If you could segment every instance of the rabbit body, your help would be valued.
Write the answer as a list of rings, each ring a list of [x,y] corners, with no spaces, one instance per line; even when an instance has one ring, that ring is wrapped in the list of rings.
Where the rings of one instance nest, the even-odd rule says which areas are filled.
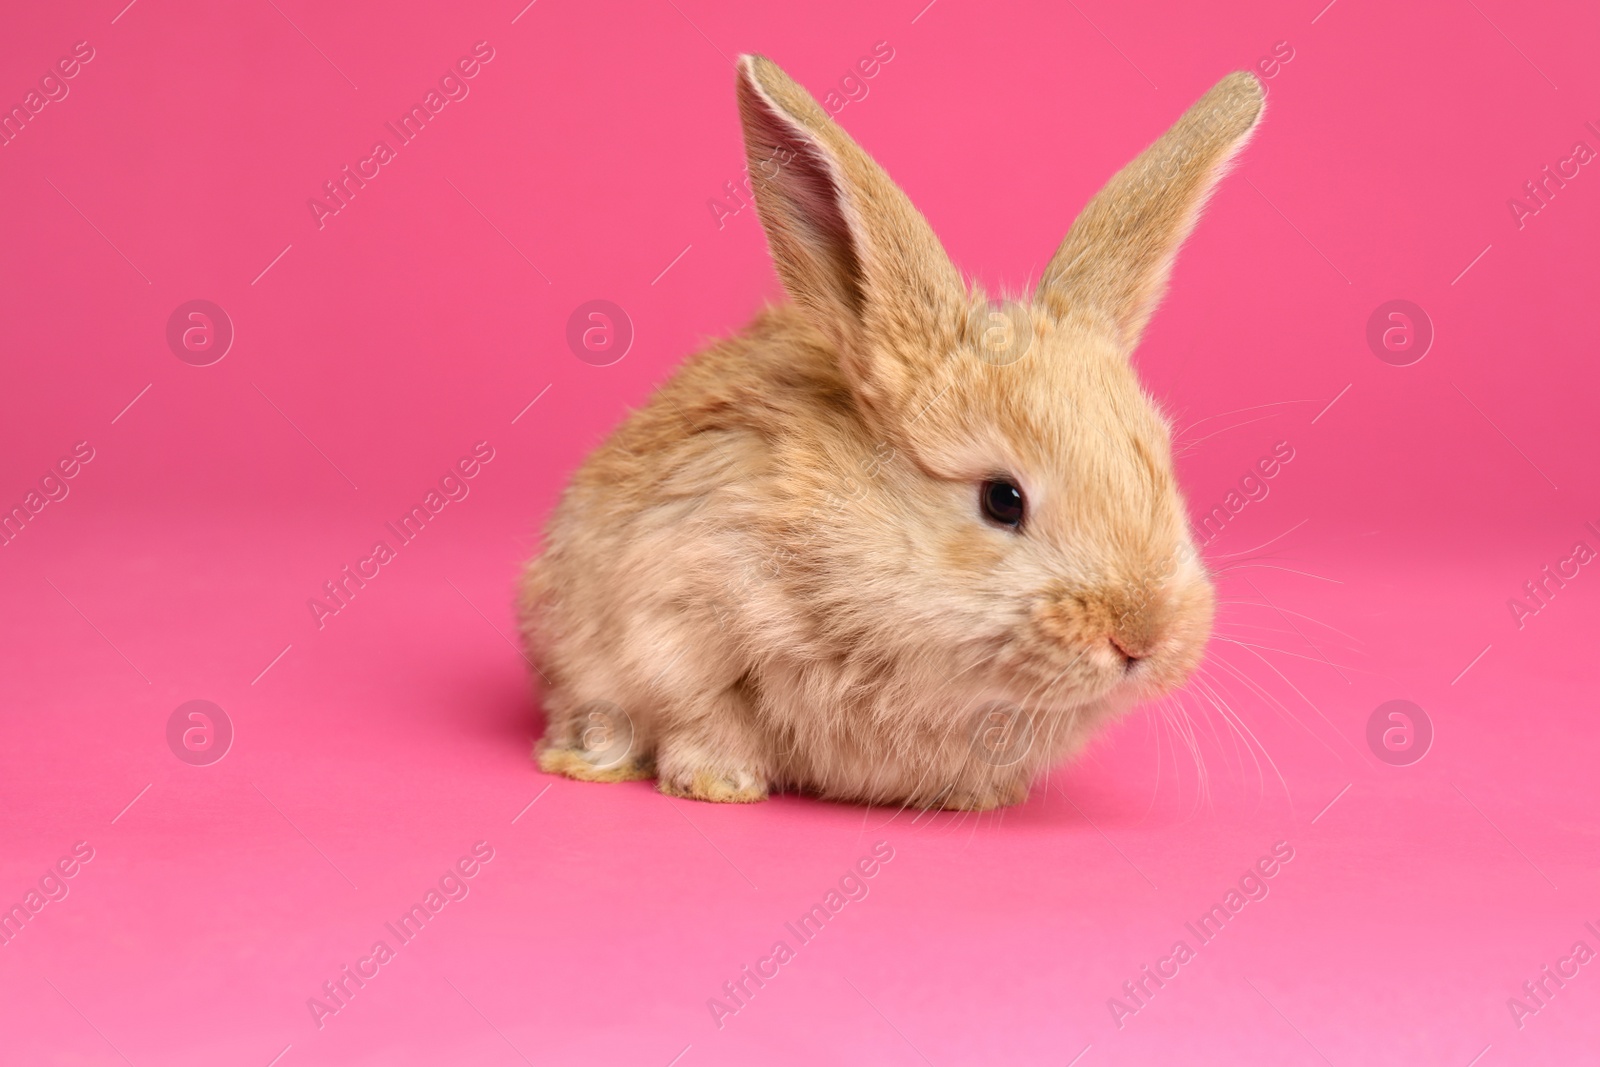
[[[1141,389],[1127,357],[1164,286],[1173,256],[1221,171],[1260,118],[1260,86],[1245,74],[1226,79],[1104,190],[1078,219],[1029,304],[995,304],[965,285],[905,196],[802,90],[765,59],[744,57],[737,83],[758,207],[791,302],[764,310],[745,331],[694,356],[582,464],[548,522],[543,553],[529,565],[518,598],[523,636],[543,683],[547,724],[537,752],[541,769],[595,782],[655,777],[662,792],[712,801],[757,801],[782,788],[845,800],[980,810],[1020,802],[1040,774],[1081,747],[1109,717],[1181,683],[1198,662],[1210,629],[1214,598],[1171,471],[1169,428]]]

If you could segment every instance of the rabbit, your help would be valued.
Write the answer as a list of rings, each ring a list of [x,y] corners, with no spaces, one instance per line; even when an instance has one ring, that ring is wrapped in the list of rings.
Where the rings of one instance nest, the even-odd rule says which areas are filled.
[[[562,494],[518,589],[518,619],[528,658],[541,676],[547,722],[535,755],[542,771],[599,783],[654,778],[661,793],[712,802],[755,802],[783,790],[844,802],[980,811],[1023,802],[1035,780],[1135,704],[1180,686],[1199,662],[1214,620],[1214,587],[1194,544],[1171,460],[1170,427],[1141,388],[1129,358],[1206,199],[1264,114],[1264,89],[1250,73],[1230,73],[1097,194],[1073,224],[1027,302],[994,302],[966,284],[911,201],[807,93],[766,57],[741,56],[735,82],[756,206],[789,303],[765,308],[744,331],[693,356],[587,458]]]

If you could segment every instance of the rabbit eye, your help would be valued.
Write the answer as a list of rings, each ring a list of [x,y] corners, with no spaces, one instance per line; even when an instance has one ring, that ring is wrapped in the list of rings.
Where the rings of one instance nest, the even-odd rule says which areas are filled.
[[[979,487],[979,499],[981,511],[988,520],[1003,526],[1020,529],[1024,519],[1026,508],[1025,499],[1021,489],[1007,478],[985,480]]]

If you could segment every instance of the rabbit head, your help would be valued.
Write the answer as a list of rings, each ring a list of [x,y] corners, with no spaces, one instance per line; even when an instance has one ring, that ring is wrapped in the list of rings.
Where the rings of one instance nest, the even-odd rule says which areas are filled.
[[[1215,594],[1195,547],[1173,469],[1169,425],[1142,389],[1129,358],[1168,281],[1176,253],[1216,183],[1257,125],[1265,105],[1261,85],[1248,73],[1229,74],[1097,194],[1077,219],[1029,299],[996,303],[969,288],[908,198],[804,90],[764,57],[744,56],[738,66],[738,97],[756,202],[779,275],[789,294],[836,355],[862,434],[895,457],[874,486],[898,539],[881,561],[882,573],[854,584],[863,611],[960,661],[983,662],[1019,703],[1067,709],[1151,697],[1180,684],[1197,665],[1211,629]]]

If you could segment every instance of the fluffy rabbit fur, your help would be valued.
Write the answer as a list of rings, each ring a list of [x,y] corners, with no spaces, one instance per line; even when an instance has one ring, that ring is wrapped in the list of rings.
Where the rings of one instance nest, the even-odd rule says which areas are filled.
[[[1213,621],[1214,590],[1194,547],[1173,471],[1168,426],[1141,389],[1129,359],[1205,199],[1260,120],[1265,100],[1259,82],[1244,72],[1225,77],[1091,201],[1069,231],[1028,304],[998,308],[967,286],[910,200],[804,90],[764,57],[741,57],[736,89],[758,210],[791,304],[765,309],[743,333],[695,355],[583,463],[549,521],[543,554],[529,566],[519,594],[523,638],[543,680],[547,727],[536,751],[541,769],[593,782],[655,777],[662,792],[709,801],[752,802],[784,788],[842,800],[979,810],[1021,802],[1037,775],[1076,751],[1114,714],[1181,684],[1199,661]],[[996,478],[1020,488],[1027,511],[1016,527],[986,519],[979,495]],[[997,351],[985,330],[1021,323]]]

